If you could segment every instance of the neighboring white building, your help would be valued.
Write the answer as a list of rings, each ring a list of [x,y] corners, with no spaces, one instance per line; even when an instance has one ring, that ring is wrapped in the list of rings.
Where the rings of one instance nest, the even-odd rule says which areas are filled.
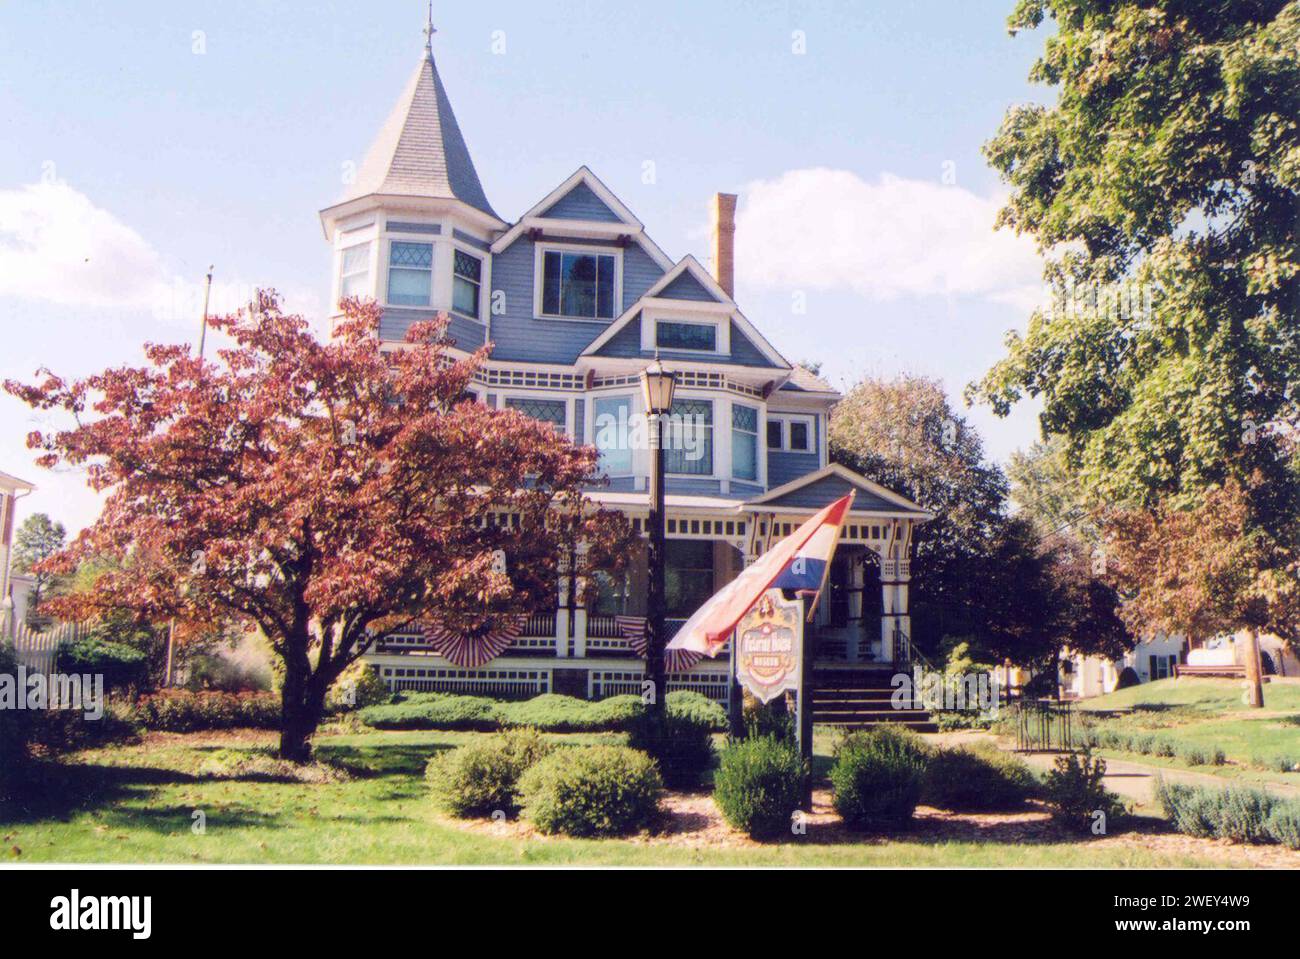
[[[12,578],[10,569],[12,542],[15,525],[16,501],[36,489],[33,484],[6,473],[0,471],[0,636],[12,636],[13,624],[21,619],[12,613],[15,601],[11,597]],[[24,590],[23,599],[24,614],[26,607]]]
[[[1062,659],[1062,694],[1068,697],[1081,698],[1103,695],[1117,689],[1120,673],[1131,666],[1142,683],[1173,677],[1176,665],[1239,665],[1244,661],[1245,633],[1234,635],[1217,637],[1189,650],[1185,637],[1159,634],[1138,644],[1120,659],[1109,660],[1099,656],[1067,653]],[[1258,638],[1266,675],[1300,676],[1300,660],[1282,639],[1269,635]]]

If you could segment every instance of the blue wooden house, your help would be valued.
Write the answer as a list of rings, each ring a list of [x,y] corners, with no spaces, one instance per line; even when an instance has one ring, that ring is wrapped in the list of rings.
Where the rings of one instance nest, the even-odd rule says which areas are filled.
[[[823,379],[792,363],[770,344],[733,299],[735,195],[717,195],[711,270],[689,255],[675,260],[653,240],[642,221],[585,165],[513,221],[503,219],[487,199],[429,45],[343,198],[320,213],[325,235],[333,247],[333,302],[350,295],[375,298],[384,309],[380,336],[396,350],[410,324],[446,311],[456,351],[494,347],[474,386],[478,399],[494,407],[519,409],[600,450],[606,482],[590,496],[641,521],[647,513],[648,452],[629,442],[621,426],[642,413],[638,376],[656,354],[678,377],[676,405],[690,443],[667,458],[668,600],[671,629],[773,541],[850,488],[858,491],[813,628],[819,668],[892,668],[909,657],[908,581],[912,531],[930,515],[913,502],[827,459],[827,419],[839,396]],[[368,657],[392,687],[521,696],[553,691],[597,698],[640,689],[643,661],[628,642],[625,618],[644,613],[646,571],[643,558],[625,582],[601,582],[579,606],[571,582],[557,583],[555,608],[533,616],[507,648],[490,661],[465,666],[444,658],[419,634],[387,636]],[[722,656],[670,674],[670,687],[695,689],[720,700],[727,697],[727,660]]]

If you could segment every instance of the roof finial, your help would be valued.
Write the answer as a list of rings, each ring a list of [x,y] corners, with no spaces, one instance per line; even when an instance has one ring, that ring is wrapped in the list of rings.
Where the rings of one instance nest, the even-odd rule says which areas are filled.
[[[432,35],[437,32],[432,21],[432,0],[429,0],[428,9],[428,17],[426,26],[423,31],[426,37],[426,46],[425,44],[426,53],[432,54]]]

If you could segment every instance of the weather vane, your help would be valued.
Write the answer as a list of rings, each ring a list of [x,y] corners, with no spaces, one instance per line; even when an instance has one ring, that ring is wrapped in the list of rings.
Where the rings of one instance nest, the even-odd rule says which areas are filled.
[[[437,32],[432,22],[432,0],[429,0],[428,9],[428,17],[426,26],[423,31],[426,37],[426,51],[432,53],[432,35]]]

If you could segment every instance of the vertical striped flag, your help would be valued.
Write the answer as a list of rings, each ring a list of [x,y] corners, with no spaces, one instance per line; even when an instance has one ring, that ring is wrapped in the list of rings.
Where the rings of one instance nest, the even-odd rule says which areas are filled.
[[[792,588],[818,589],[822,582],[842,524],[856,495],[851,491],[809,519],[794,532],[774,545],[735,579],[712,597],[681,627],[666,648],[701,652],[713,658],[719,653],[739,621],[767,589],[775,585],[789,567],[799,571],[791,573]],[[810,569],[817,569],[816,581],[808,588],[797,584],[809,578]]]

